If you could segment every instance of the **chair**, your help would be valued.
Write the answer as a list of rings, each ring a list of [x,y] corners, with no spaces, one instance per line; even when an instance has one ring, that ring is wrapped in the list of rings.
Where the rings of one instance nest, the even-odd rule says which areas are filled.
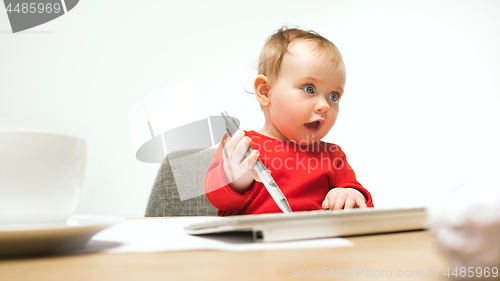
[[[206,171],[217,148],[210,148],[203,150],[185,150],[169,153],[162,163],[159,170],[148,201],[145,216],[150,217],[196,216],[217,216],[217,210],[206,198],[203,192],[203,184]],[[180,186],[189,186],[192,192],[198,196],[182,201],[177,188],[176,180],[178,181]],[[171,162],[176,164],[174,168],[176,179],[172,170]]]

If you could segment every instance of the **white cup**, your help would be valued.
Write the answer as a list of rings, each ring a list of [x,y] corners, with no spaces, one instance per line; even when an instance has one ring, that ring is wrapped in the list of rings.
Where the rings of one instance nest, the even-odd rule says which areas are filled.
[[[77,205],[79,194],[83,180],[87,153],[86,142],[80,137],[42,131],[10,130],[8,131],[0,131],[0,224],[52,223],[66,221],[73,213]]]

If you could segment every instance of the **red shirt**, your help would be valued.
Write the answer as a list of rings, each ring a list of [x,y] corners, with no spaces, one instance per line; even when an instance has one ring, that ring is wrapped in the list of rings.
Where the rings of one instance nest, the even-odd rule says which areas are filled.
[[[320,210],[326,195],[332,188],[353,188],[359,191],[365,196],[368,207],[373,207],[371,194],[356,180],[354,171],[347,162],[345,154],[339,146],[321,141],[308,145],[300,145],[292,142],[278,140],[253,131],[249,131],[244,134],[252,139],[251,146],[260,152],[260,158],[266,168],[270,170],[272,176],[286,198],[293,211],[303,211]],[[224,173],[222,153],[222,149],[225,143],[225,138],[219,146],[207,171],[204,183],[204,189],[207,199],[219,210],[218,215],[223,216],[249,214],[276,213],[281,211],[261,182],[254,181],[251,188],[242,194],[236,192],[228,184]]]

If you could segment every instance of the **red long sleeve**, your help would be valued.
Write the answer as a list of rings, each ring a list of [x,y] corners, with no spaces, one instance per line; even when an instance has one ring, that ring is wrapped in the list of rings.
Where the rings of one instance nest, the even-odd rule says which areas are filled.
[[[369,207],[373,207],[371,194],[357,181],[354,172],[348,163],[344,152],[337,145],[323,142],[319,142],[306,146],[284,141],[277,140],[253,131],[245,132],[252,140],[251,146],[260,152],[260,158],[266,168],[270,170],[273,177],[287,199],[292,211],[300,211],[319,210],[324,199],[329,190],[333,188],[344,188],[348,187],[356,189],[364,195]],[[222,216],[248,214],[273,213],[281,211],[267,191],[262,183],[254,182],[252,187],[243,194],[236,193],[227,183],[223,169],[222,147],[226,141],[222,141],[213,157],[205,178],[204,187],[207,199],[219,210],[217,215]]]

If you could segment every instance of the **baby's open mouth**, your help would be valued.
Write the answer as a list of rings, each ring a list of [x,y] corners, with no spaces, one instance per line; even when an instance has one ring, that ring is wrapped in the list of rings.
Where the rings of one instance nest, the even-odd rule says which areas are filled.
[[[306,123],[305,126],[312,129],[316,129],[320,126],[320,122],[318,121],[313,121],[315,122]]]

